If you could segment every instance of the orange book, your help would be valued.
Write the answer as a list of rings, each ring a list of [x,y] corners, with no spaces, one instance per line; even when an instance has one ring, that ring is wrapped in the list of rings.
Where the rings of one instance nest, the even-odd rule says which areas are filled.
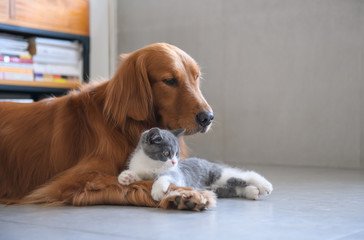
[[[33,69],[25,69],[21,68],[5,67],[1,67],[0,65],[0,72],[5,72],[18,73],[33,74]]]

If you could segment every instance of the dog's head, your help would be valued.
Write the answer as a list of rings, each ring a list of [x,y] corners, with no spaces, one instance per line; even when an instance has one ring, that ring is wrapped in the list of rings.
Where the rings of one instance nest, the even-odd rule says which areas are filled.
[[[204,98],[199,88],[200,80],[200,70],[196,62],[186,53],[175,46],[164,43],[157,43],[145,47],[132,53],[123,55],[122,63],[107,88],[106,93],[105,112],[109,115],[117,122],[125,121],[126,117],[139,121],[146,121],[151,118],[156,119],[161,128],[172,129],[177,129],[182,128],[186,129],[186,134],[193,134],[199,132],[205,132],[209,130],[213,117],[213,111]]]

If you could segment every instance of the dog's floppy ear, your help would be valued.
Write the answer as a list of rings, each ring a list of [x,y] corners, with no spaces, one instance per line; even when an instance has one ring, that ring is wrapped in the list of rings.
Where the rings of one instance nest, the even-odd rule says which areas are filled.
[[[134,53],[134,54],[125,55],[122,63],[115,75],[109,82],[106,88],[106,98],[104,110],[107,115],[112,117],[115,122],[119,124],[123,123],[127,117],[131,118],[138,121],[142,121],[147,119],[149,114],[151,114],[153,105],[152,100],[152,92],[148,77],[145,61],[145,56],[143,55]]]

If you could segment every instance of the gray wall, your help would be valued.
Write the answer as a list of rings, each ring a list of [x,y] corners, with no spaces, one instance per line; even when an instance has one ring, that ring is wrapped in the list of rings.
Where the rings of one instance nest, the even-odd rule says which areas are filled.
[[[215,111],[216,121],[212,131],[206,134],[186,138],[194,155],[212,160],[220,160],[235,165],[247,163],[356,168],[364,166],[364,101],[363,97],[364,85],[363,81],[364,23],[364,1],[346,0],[309,0],[303,1],[281,0],[158,0],[151,1],[134,0],[118,1],[117,17],[118,30],[117,39],[119,52],[129,52],[151,43],[162,41],[177,45],[195,58],[201,66],[206,80],[202,82],[202,91]]]
[[[116,22],[116,0],[90,0],[90,35],[91,39],[90,44],[90,77],[91,81],[100,81],[109,79],[115,72],[118,56],[116,42],[116,33],[117,29]]]

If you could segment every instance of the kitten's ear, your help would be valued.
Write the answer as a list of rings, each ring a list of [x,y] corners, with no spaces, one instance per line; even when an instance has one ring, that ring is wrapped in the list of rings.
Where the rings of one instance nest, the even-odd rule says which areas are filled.
[[[181,129],[171,130],[171,133],[177,137],[177,138],[183,136],[186,130],[187,129],[182,129],[184,128]]]
[[[160,132],[160,129],[158,128],[154,128],[150,129],[147,135],[147,141],[151,144],[155,143],[159,143],[163,140],[162,139]]]

